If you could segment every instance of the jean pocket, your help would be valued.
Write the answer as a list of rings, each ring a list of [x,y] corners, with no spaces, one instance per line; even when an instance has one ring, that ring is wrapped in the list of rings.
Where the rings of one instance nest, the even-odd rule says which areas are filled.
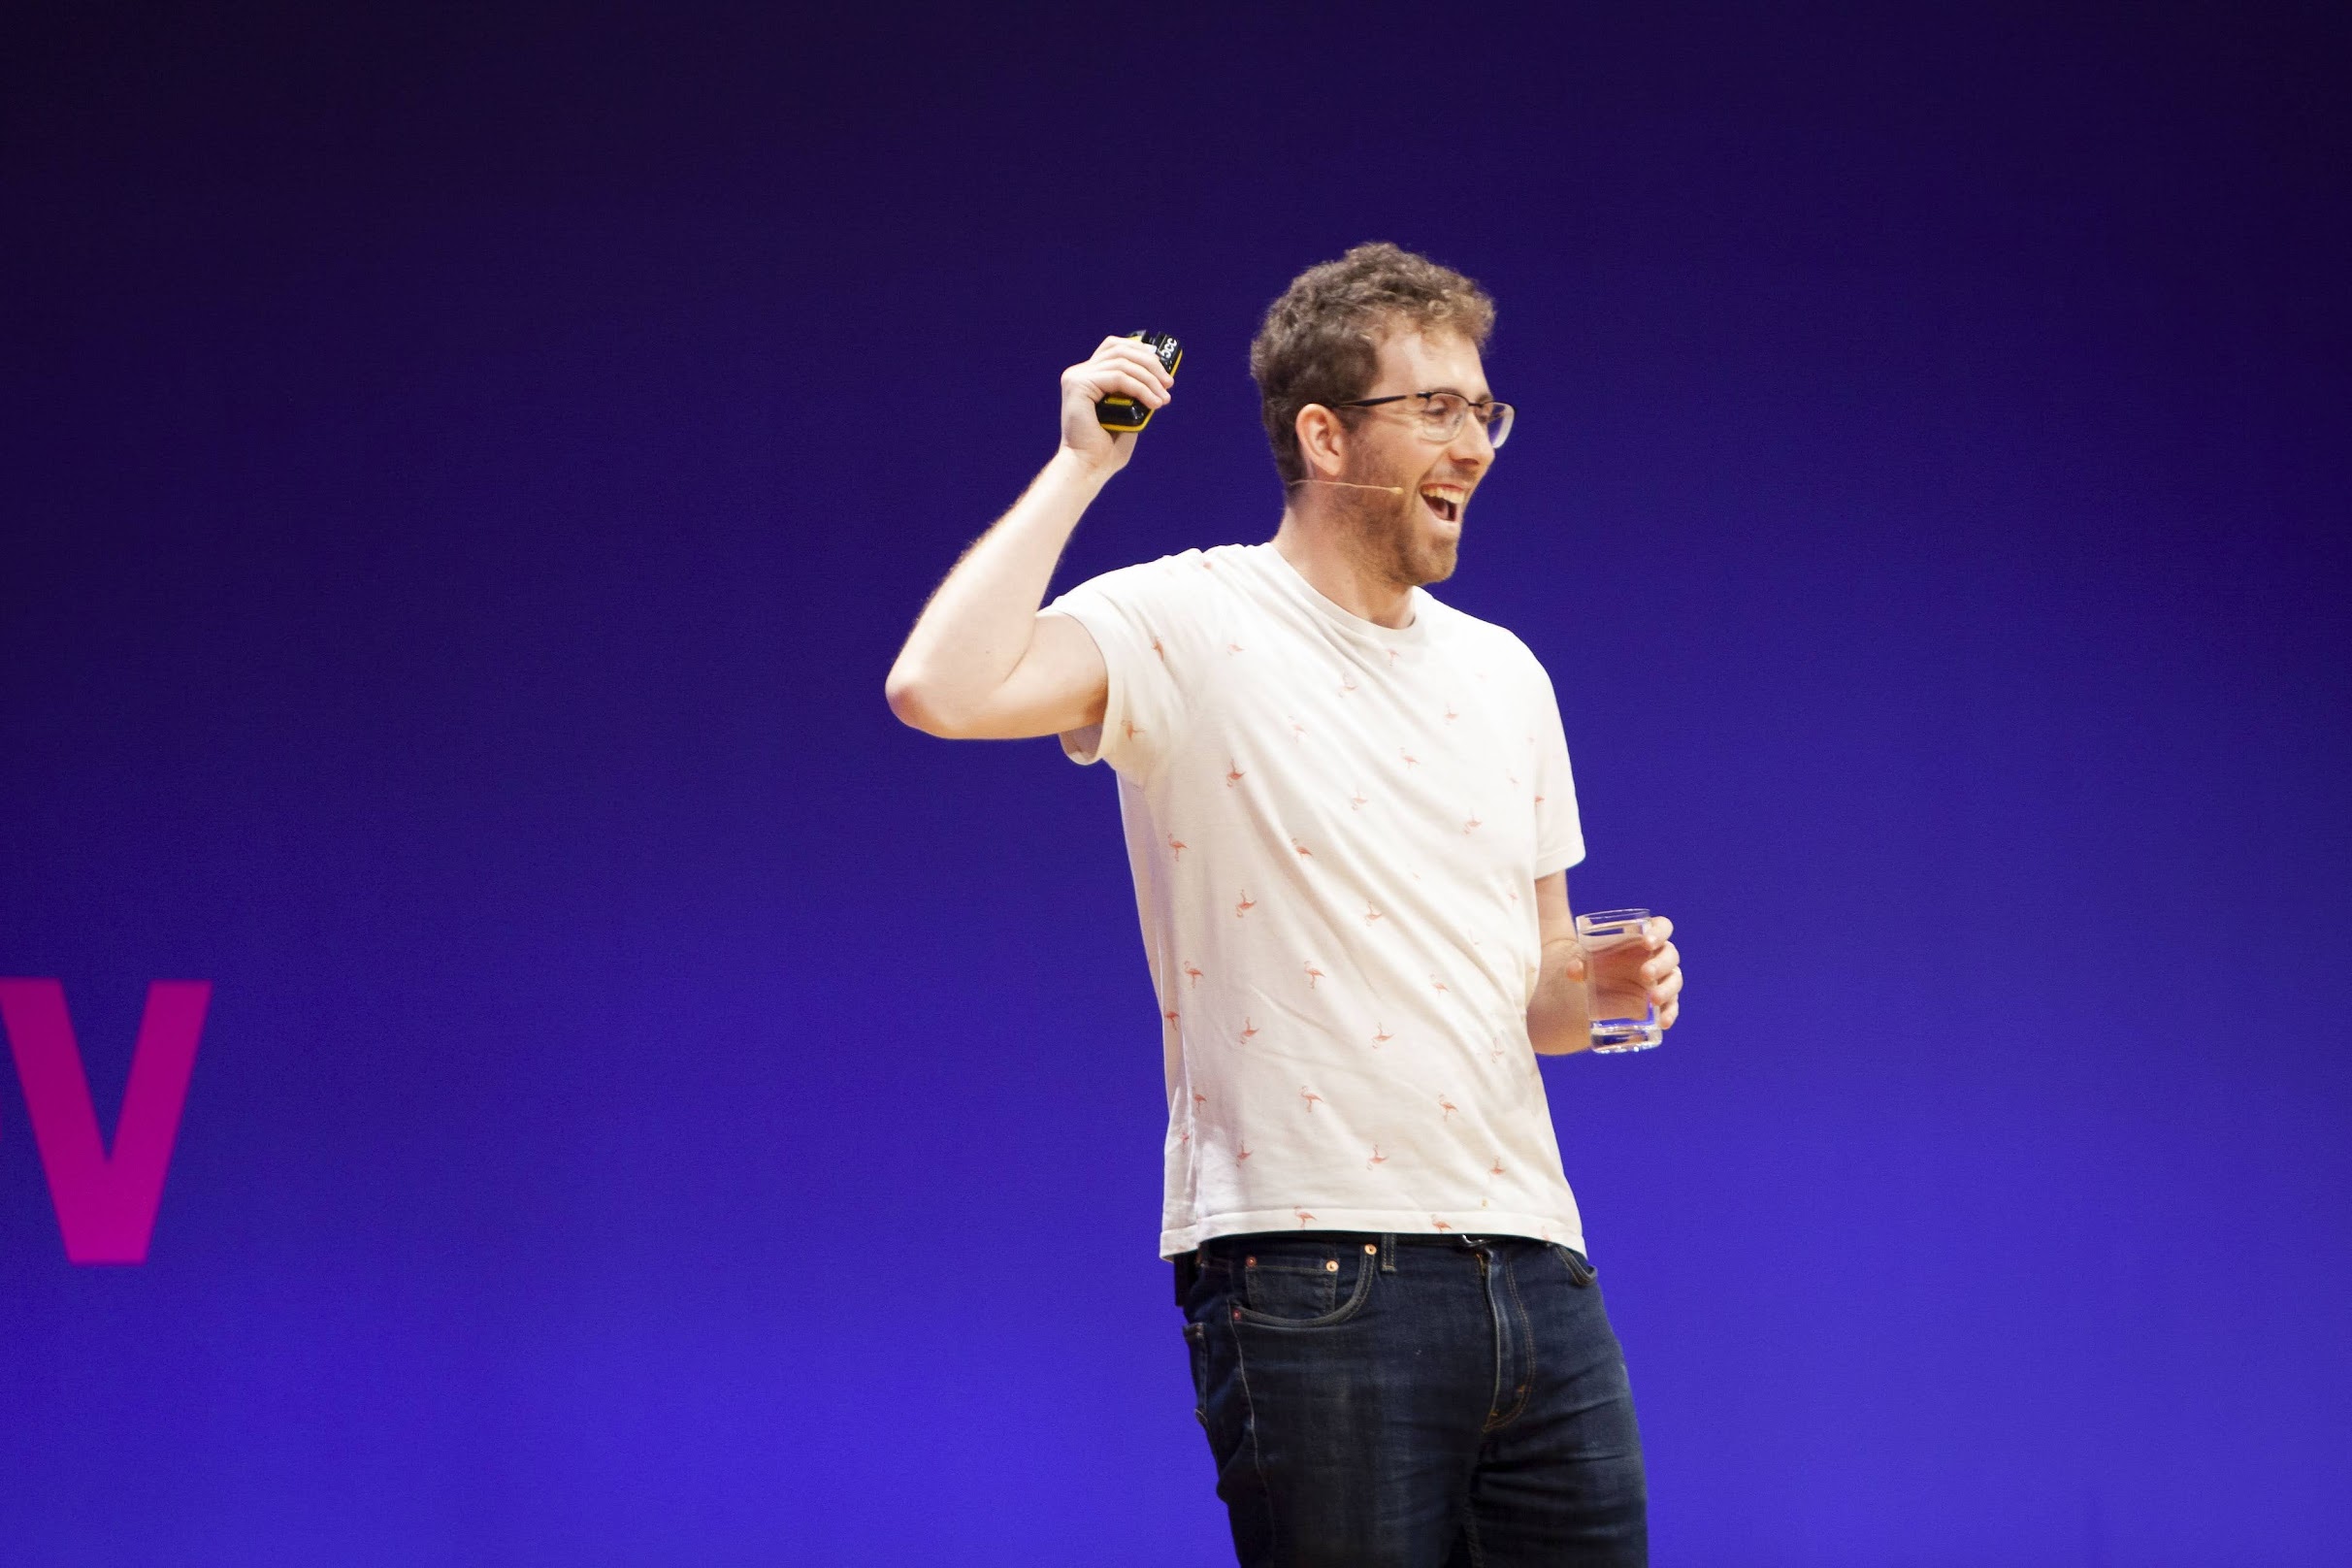
[[[1233,1313],[1235,1321],[1292,1327],[1324,1326],[1344,1321],[1360,1309],[1370,1290],[1377,1254],[1352,1242],[1306,1242],[1287,1239],[1245,1250],[1237,1259],[1240,1286]]]
[[[1191,1373],[1195,1396],[1194,1418],[1206,1428],[1207,1424],[1208,1382],[1206,1332],[1205,1325],[1189,1322],[1184,1328],[1184,1335],[1187,1342]]]
[[[1580,1289],[1590,1287],[1597,1275],[1597,1271],[1580,1251],[1555,1242],[1552,1247],[1567,1268],[1572,1285]]]

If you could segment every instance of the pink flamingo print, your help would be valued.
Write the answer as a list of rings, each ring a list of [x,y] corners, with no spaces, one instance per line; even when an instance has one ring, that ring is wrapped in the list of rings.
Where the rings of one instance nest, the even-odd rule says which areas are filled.
[[[1376,1021],[1376,1032],[1371,1038],[1371,1042],[1376,1049],[1394,1037],[1391,1033],[1386,1031],[1383,1024]]]
[[[1321,978],[1325,977],[1324,971],[1320,970],[1311,961],[1306,961],[1303,965],[1305,974],[1309,981],[1311,992],[1317,988],[1317,983]]]
[[[1171,1009],[1163,1012],[1163,1018],[1166,1023],[1173,1025],[1179,1020],[1179,1014],[1178,1010]]]
[[[1294,1206],[1293,1211],[1298,1219],[1300,1228],[1305,1228],[1317,1217],[1309,1212]]]
[[[1245,918],[1249,910],[1257,906],[1256,901],[1248,898],[1245,888],[1235,907],[1235,918]]]
[[[1393,669],[1400,656],[1400,650],[1390,648],[1386,650],[1391,669]]]
[[[1372,1169],[1381,1163],[1385,1162],[1390,1158],[1381,1154],[1379,1145],[1375,1142],[1372,1146],[1372,1152],[1367,1160],[1367,1169]]]
[[[1312,851],[1305,847],[1295,835],[1291,835],[1290,840],[1296,854],[1302,858],[1313,858]]]
[[[1351,798],[1351,808],[1360,810],[1363,804],[1368,803],[1367,799],[1358,793],[1354,793]]]
[[[1255,1152],[1244,1146],[1237,1149],[1235,1156],[1235,1161],[1238,1165],[1251,1158]]]
[[[1156,636],[1151,640],[1151,649],[1160,660],[1164,665],[1166,657],[1160,638]]]
[[[1455,722],[1460,716],[1448,700],[1443,717],[1446,722],[1451,723]]]
[[[1368,902],[1364,922],[1368,926],[1384,918],[1382,912]]]
[[[1472,833],[1483,825],[1482,820],[1473,815],[1465,821],[1462,832],[1466,835]]]
[[[1441,1232],[1452,1231],[1454,1227],[1442,1219],[1432,1215],[1431,1220],[1433,1228]]]
[[[1299,722],[1293,719],[1289,722],[1295,740],[1303,740],[1306,734],[1306,728]]]
[[[1450,994],[1450,988],[1445,981],[1433,972],[1430,976],[1430,981],[1434,990],[1442,994]]]
[[[1344,674],[1338,689],[1344,695],[1354,693],[1358,689],[1351,674]]]
[[[1520,901],[1520,897],[1514,888],[1513,890],[1507,890],[1507,896],[1511,903],[1517,906]]]
[[[1130,741],[1139,734],[1149,733],[1129,718],[1123,720],[1122,728],[1125,737]]]
[[[1186,842],[1176,838],[1173,834],[1169,834],[1166,839],[1171,850],[1172,858],[1180,861],[1182,853],[1190,846]]]
[[[1300,1095],[1307,1103],[1307,1109],[1311,1115],[1315,1106],[1323,1097],[1307,1087],[1302,1086]]]
[[[1409,768],[1419,767],[1419,759],[1399,747],[1399,754]]]
[[[1488,1172],[1491,1176],[1500,1177],[1506,1173],[1498,1155]]]
[[[1229,655],[1238,654],[1245,651],[1242,645],[1229,639],[1226,650]]]
[[[1256,1027],[1249,1016],[1245,1014],[1245,1027],[1238,1036],[1238,1043],[1245,1045],[1261,1029]]]
[[[1245,771],[1238,768],[1237,761],[1229,760],[1229,769],[1225,777],[1226,787],[1230,788],[1235,787],[1242,778],[1246,776]]]
[[[1205,1094],[1195,1091],[1191,1094],[1192,1101],[1196,1113],[1201,1105],[1207,1103],[1208,1097]]]
[[[1540,794],[1533,797],[1533,803],[1537,805],[1543,804],[1547,798]]]
[[[1515,789],[1520,787],[1520,782],[1516,774],[1506,770],[1506,777],[1510,785]]]
[[[1459,1108],[1452,1102],[1442,1094],[1437,1099],[1442,1109],[1442,1120],[1450,1122],[1451,1115]]]
[[[1188,961],[1182,966],[1182,970],[1186,975],[1191,986],[1196,987],[1198,980],[1203,977],[1204,971]]]

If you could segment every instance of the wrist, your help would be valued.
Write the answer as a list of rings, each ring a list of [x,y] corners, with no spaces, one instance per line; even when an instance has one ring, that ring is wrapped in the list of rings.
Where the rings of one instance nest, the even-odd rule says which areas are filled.
[[[1061,482],[1082,486],[1092,491],[1099,491],[1123,465],[1118,454],[1112,451],[1094,456],[1066,444],[1058,448],[1046,467],[1046,474]]]

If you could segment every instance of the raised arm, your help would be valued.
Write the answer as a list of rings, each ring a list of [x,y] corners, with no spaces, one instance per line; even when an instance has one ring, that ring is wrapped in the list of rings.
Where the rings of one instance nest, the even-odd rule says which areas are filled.
[[[1067,369],[1062,376],[1061,445],[1022,497],[965,552],[929,601],[886,679],[886,698],[902,723],[949,738],[1014,738],[1054,734],[1101,721],[1106,699],[1107,669],[1090,635],[1071,618],[1038,613],[1058,558],[1089,505],[1131,455],[1135,435],[1103,431],[1095,408],[1106,394],[1124,394],[1157,409],[1169,400],[1170,379],[1152,350],[1134,340],[1108,338],[1088,362]]]

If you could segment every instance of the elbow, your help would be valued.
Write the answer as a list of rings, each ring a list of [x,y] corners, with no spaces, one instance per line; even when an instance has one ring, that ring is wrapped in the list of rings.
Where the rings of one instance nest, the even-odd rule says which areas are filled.
[[[885,682],[885,699],[892,714],[908,727],[927,733],[934,733],[929,710],[924,702],[920,685],[894,670]]]
[[[894,668],[885,684],[885,698],[891,712],[902,723],[925,734],[943,738],[955,738],[957,734],[952,724],[940,713],[920,680]]]

